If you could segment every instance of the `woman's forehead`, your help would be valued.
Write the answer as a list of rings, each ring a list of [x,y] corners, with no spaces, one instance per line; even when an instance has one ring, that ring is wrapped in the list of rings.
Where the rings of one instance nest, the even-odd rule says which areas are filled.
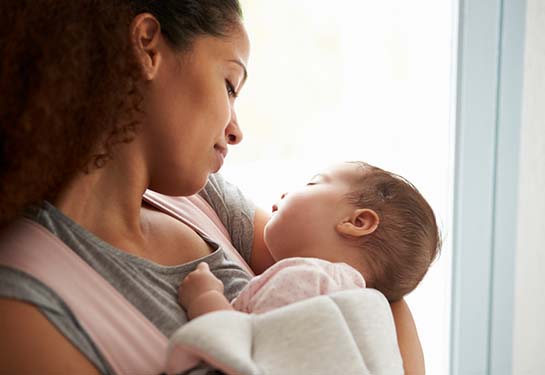
[[[248,37],[244,28],[241,26],[233,29],[223,36],[202,35],[196,38],[193,43],[188,56],[190,58],[198,58],[214,56],[216,58],[227,61],[237,61],[243,66],[245,71],[249,58],[249,51],[250,47]]]

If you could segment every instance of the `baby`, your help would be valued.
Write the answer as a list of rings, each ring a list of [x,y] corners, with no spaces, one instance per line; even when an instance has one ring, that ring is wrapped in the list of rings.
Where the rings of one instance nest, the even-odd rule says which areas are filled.
[[[210,271],[206,263],[202,263],[184,279],[179,291],[180,303],[186,310],[190,319],[215,310],[235,310],[251,313],[261,313],[302,299],[347,289],[368,287],[377,289],[391,302],[398,300],[417,287],[440,250],[441,242],[434,214],[430,206],[414,186],[402,177],[362,162],[347,162],[335,166],[313,177],[307,185],[282,197],[279,203],[273,206],[273,215],[265,227],[264,238],[267,246],[276,263],[260,275],[254,278],[231,304],[223,295],[223,285]]]

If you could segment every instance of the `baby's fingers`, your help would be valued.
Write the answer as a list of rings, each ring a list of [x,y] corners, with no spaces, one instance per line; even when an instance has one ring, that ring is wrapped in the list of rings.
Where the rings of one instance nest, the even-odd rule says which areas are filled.
[[[198,264],[197,269],[206,270],[210,270],[208,263],[204,262],[202,262]]]

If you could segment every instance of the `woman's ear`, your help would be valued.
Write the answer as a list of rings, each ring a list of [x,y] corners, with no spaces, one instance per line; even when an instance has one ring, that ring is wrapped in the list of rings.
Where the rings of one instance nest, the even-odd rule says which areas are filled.
[[[131,23],[130,29],[131,41],[136,56],[141,65],[142,71],[146,80],[152,80],[157,73],[158,67],[161,61],[161,55],[159,52],[159,47],[161,36],[160,24],[154,16],[148,13],[143,13],[136,16]]]
[[[363,209],[356,209],[350,216],[343,219],[341,223],[337,224],[336,228],[339,233],[346,236],[355,237],[361,237],[373,233],[378,227],[380,220],[378,214],[374,210],[365,208]]]

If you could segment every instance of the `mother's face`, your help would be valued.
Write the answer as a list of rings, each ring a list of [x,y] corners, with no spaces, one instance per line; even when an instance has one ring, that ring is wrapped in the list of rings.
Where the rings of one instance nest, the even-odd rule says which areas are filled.
[[[203,188],[209,174],[218,171],[221,167],[229,145],[234,145],[240,142],[242,137],[234,107],[236,97],[246,79],[246,67],[249,55],[249,41],[244,27],[241,25],[224,37],[201,36],[195,40],[189,52],[177,53],[160,33],[153,34],[147,41],[150,46],[142,58],[145,78],[143,107],[145,114],[145,119],[138,137],[142,147],[148,170],[150,188],[165,194],[176,195],[190,195]]]

